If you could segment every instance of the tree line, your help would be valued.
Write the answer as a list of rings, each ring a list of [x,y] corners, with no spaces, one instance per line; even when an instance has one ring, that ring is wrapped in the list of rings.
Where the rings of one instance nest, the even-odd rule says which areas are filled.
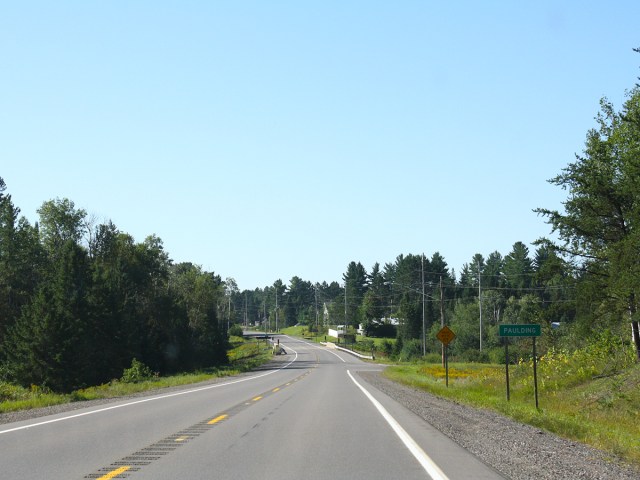
[[[532,259],[527,245],[518,241],[505,256],[496,251],[485,257],[477,253],[459,274],[449,267],[443,256],[437,252],[428,257],[422,254],[400,254],[394,261],[381,266],[376,262],[369,271],[359,262],[350,262],[340,282],[314,284],[296,276],[285,286],[281,280],[264,289],[228,291],[230,309],[225,312],[230,321],[262,326],[275,331],[277,312],[279,328],[300,324],[306,325],[311,332],[326,333],[327,326],[346,325],[348,331],[354,333],[360,326],[368,336],[395,336],[404,345],[410,344],[417,353],[439,352],[440,346],[434,334],[445,324],[456,332],[457,338],[452,347],[454,353],[471,360],[487,358],[489,349],[500,346],[497,332],[499,323],[541,323],[553,337],[561,326],[563,332],[581,322],[576,307],[578,300],[576,271],[547,244],[537,246]],[[484,319],[481,333],[479,320],[481,308]]]
[[[224,284],[219,276],[190,263],[172,263],[159,238],[151,235],[139,243],[112,223],[97,224],[69,199],[57,199],[44,202],[38,211],[40,221],[33,225],[19,215],[20,210],[13,203],[4,181],[0,178],[0,372],[0,378],[24,385],[42,385],[57,391],[69,391],[119,378],[135,358],[160,374],[215,366],[227,361],[227,334],[218,311],[225,294]]]

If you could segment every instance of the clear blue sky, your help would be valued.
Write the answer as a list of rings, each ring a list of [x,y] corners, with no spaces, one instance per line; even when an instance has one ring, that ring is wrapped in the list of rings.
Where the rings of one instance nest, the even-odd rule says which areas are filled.
[[[477,253],[508,253],[515,241],[531,242],[550,233],[548,225],[531,210],[537,207],[559,208],[567,193],[546,183],[582,151],[587,130],[592,127],[603,95],[619,107],[640,73],[640,55],[631,50],[640,46],[640,1],[441,2],[421,1],[126,1],[5,2],[0,8],[0,170],[15,204],[32,223],[38,220],[36,210],[45,200],[67,197],[102,221],[109,219],[140,242],[149,234],[159,235],[174,262],[190,261],[224,277],[234,277],[242,290],[263,287],[280,278],[286,283],[295,275],[310,281],[340,281],[350,261],[360,261],[369,271],[374,262],[393,262],[398,254],[440,253],[456,272]]]

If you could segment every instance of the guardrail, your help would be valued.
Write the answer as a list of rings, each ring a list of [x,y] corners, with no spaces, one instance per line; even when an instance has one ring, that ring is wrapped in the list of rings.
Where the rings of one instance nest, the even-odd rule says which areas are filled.
[[[328,347],[329,348],[340,350],[360,358],[372,360],[375,360],[375,357],[372,355],[364,355],[354,351],[338,346],[335,344],[331,342],[319,342],[322,344]]]

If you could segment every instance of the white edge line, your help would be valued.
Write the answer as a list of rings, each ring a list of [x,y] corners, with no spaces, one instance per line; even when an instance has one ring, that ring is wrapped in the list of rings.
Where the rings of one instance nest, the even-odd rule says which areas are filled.
[[[322,348],[315,344],[312,344],[303,340],[299,339],[292,339],[294,338],[287,336],[289,335],[283,335],[293,340],[302,342],[303,343],[309,346],[325,351],[332,354],[342,361],[344,363],[346,363],[346,360],[345,360],[340,356],[336,353],[330,350],[331,349]]]
[[[198,388],[149,398],[89,411],[77,414],[54,419],[31,424],[0,431],[0,435],[8,433],[54,423],[94,414],[116,409],[143,403],[189,394],[235,384],[257,379],[277,372],[286,368],[297,360],[298,353],[294,351],[296,354],[293,360],[280,368],[258,375],[233,381]]]
[[[349,370],[347,370],[347,374],[356,385],[374,405],[382,416],[413,455],[433,480],[449,480],[448,478],[429,456],[424,451],[377,400],[359,383],[358,383]]]

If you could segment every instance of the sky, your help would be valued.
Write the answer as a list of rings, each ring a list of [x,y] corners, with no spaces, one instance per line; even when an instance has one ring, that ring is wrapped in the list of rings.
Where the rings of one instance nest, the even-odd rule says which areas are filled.
[[[24,1],[0,5],[0,173],[15,204],[32,224],[38,221],[37,209],[47,200],[67,198],[101,222],[110,221],[141,243],[148,235],[157,234],[173,262],[191,262],[224,278],[233,277],[241,290],[259,288],[297,276],[310,282],[341,281],[350,261],[361,262],[366,269],[394,261],[398,255],[440,253],[456,273],[477,254],[509,253],[514,243],[522,240],[534,252],[533,240],[550,235],[550,226],[532,210],[538,207],[561,209],[568,192],[547,183],[582,152],[587,131],[594,127],[600,99],[606,96],[619,109],[640,73],[639,1],[547,1],[236,1]]]

